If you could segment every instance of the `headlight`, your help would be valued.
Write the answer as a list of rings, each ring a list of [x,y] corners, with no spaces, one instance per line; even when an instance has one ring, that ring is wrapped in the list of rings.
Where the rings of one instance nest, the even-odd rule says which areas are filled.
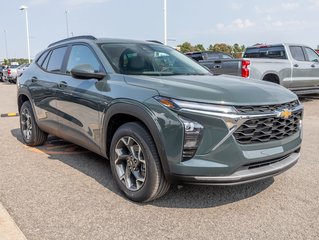
[[[213,104],[202,103],[185,101],[182,100],[172,99],[158,96],[154,98],[162,104],[167,107],[174,110],[187,109],[192,110],[196,110],[206,112],[213,112],[229,114],[230,113],[236,113],[236,109],[234,107],[230,106]]]

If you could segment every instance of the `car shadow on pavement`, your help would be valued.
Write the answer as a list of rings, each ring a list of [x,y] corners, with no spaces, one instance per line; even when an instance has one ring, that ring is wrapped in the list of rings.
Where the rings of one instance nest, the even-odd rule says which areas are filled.
[[[235,202],[249,198],[265,190],[275,181],[272,178],[260,181],[236,186],[204,186],[196,185],[172,186],[169,192],[161,198],[146,204],[159,207],[172,208],[202,208],[215,207]],[[48,155],[47,159],[58,160],[94,179],[103,186],[119,196],[126,199],[123,194],[117,186],[112,176],[109,162],[102,157],[81,147],[53,136],[49,136],[47,141],[43,146],[33,147],[26,147],[31,151],[38,153],[44,153]],[[23,140],[19,129],[12,129],[11,132],[14,137],[23,144]]]

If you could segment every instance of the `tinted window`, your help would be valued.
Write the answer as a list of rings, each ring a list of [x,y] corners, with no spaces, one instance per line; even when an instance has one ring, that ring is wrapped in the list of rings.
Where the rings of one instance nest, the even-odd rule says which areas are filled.
[[[47,55],[48,55],[48,51],[45,52],[38,58],[37,63],[40,67],[43,63]]]
[[[315,62],[319,62],[319,57],[317,53],[313,50],[307,47],[305,48],[306,52],[307,56],[308,56],[308,60],[311,61]]]
[[[50,58],[52,52],[51,50],[42,64],[41,67],[44,69],[46,69],[48,64],[48,62]]]
[[[92,66],[95,72],[99,72],[103,71],[101,66],[99,62],[94,54],[91,50],[91,49],[86,46],[82,45],[77,45],[73,46],[71,51],[67,66],[67,73],[70,73],[72,69],[73,68],[77,65],[79,65],[88,64]]]
[[[290,50],[293,58],[296,60],[301,61],[305,61],[305,59],[306,61],[305,56],[303,52],[302,47],[298,46],[290,46]]]
[[[187,56],[197,61],[203,60],[203,58],[202,53],[186,53]]]
[[[243,57],[246,58],[268,58],[283,59],[287,59],[285,51],[284,46],[271,46],[269,47],[265,46],[261,47],[257,47],[247,48]]]
[[[54,49],[51,54],[47,68],[48,71],[53,72],[61,72],[62,65],[64,56],[67,49],[67,47],[62,47],[60,48]]]

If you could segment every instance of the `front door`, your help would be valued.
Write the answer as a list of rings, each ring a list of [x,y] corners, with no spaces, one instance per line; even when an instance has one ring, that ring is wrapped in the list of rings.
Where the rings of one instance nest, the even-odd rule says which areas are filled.
[[[104,71],[101,64],[97,59],[93,51],[87,45],[73,45],[70,52],[66,67],[66,73],[64,79],[59,84],[57,107],[63,113],[59,119],[60,119],[61,126],[68,140],[83,146],[85,146],[89,149],[95,152],[99,152],[101,120],[101,115],[99,112],[100,104],[101,100],[99,96],[99,93],[96,87],[98,80],[94,79],[77,79],[72,77],[71,72],[72,68],[77,65],[90,64],[96,72]]]

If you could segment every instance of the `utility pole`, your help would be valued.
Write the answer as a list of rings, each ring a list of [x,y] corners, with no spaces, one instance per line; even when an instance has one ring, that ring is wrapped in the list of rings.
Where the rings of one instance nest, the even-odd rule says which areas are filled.
[[[6,32],[7,34],[6,30],[4,30],[5,44],[6,58],[7,60],[8,58],[8,51],[7,40],[7,36]]]
[[[67,10],[65,10],[66,22],[66,27],[67,35],[67,39],[69,36],[69,29],[68,16],[69,11]]]
[[[164,0],[164,44],[167,45],[167,15],[166,6],[167,8],[166,0]]]

